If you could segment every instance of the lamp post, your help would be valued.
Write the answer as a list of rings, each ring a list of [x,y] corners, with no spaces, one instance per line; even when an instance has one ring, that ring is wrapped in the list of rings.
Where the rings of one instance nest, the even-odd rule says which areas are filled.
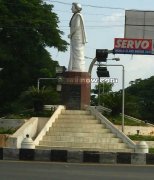
[[[122,67],[122,132],[124,132],[124,117],[125,113],[124,115],[125,105],[125,90],[124,87],[125,89],[124,83],[125,85],[125,72],[124,65],[116,65],[112,64],[108,65],[106,64],[104,65],[103,63],[103,66],[117,66]]]
[[[122,132],[124,132],[124,114],[125,104],[124,106],[125,102],[125,91],[124,87],[125,81],[125,70],[123,65],[114,65],[110,64],[112,65],[103,64],[103,66],[118,66],[122,67]],[[92,61],[89,67],[89,71],[88,69],[89,74],[91,74],[93,66],[94,66],[96,61],[97,61],[97,60],[96,56]],[[116,57],[117,60],[115,61],[119,61],[121,59],[117,58]],[[112,53],[112,49],[111,51],[108,52]],[[115,58],[111,59],[114,60],[115,60]]]

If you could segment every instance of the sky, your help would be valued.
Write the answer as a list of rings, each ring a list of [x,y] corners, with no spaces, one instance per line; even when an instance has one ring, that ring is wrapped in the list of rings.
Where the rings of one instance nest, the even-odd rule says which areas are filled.
[[[59,26],[60,30],[64,32],[62,38],[69,42],[68,36],[69,32],[69,22],[72,15],[71,8],[71,4],[74,2],[80,3],[82,6],[82,13],[84,18],[85,24],[86,33],[87,33],[88,42],[85,47],[85,56],[90,58],[89,59],[85,58],[86,64],[86,70],[88,71],[89,66],[92,60],[96,54],[96,49],[107,49],[112,50],[114,47],[114,38],[124,38],[125,12],[125,10],[130,10],[134,9],[141,10],[147,10],[154,11],[154,0],[131,0],[127,1],[123,0],[79,0],[74,1],[70,0],[61,0],[57,1],[47,0],[46,1],[49,5],[50,3],[54,5],[54,11],[58,16],[60,21]],[[146,79],[154,75],[154,55],[122,55],[118,54],[114,55],[113,54],[109,54],[108,58],[111,59],[116,57],[121,58],[119,62],[111,60],[108,60],[107,65],[114,64],[123,65],[125,70],[125,87],[129,87],[129,82],[139,78]],[[67,52],[59,52],[53,48],[48,49],[53,59],[58,61],[60,65],[68,67],[70,53],[69,46]],[[118,78],[118,83],[115,83],[113,87],[113,91],[117,91],[122,89],[122,66],[113,66],[108,68],[110,74],[110,78]],[[92,72],[92,78],[97,78],[96,72],[97,68],[95,65]],[[91,85],[94,87],[95,83]]]

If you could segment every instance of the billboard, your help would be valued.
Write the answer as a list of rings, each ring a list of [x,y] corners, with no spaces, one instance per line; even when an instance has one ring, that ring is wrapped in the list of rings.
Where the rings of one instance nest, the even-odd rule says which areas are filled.
[[[148,11],[130,10],[126,10],[125,13],[125,31],[124,38],[131,38],[146,39],[150,39],[154,40],[154,11]]]
[[[136,54],[151,55],[153,53],[152,50],[153,46],[152,39],[141,39],[125,38],[115,38],[114,41],[114,49],[116,54]]]
[[[154,54],[154,11],[150,11],[132,10],[126,10],[125,13],[125,27],[124,38],[115,38],[115,53],[124,54],[140,54],[147,55]]]

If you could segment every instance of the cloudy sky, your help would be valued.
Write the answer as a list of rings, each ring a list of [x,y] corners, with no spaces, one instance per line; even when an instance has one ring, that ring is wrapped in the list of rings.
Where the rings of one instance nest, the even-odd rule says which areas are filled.
[[[125,10],[135,9],[140,10],[147,10],[154,11],[154,0],[131,0],[127,1],[123,0],[88,0],[90,1],[84,0],[78,0],[74,1],[70,0],[60,0],[56,1],[48,0],[45,2],[54,4],[54,11],[59,17],[60,22],[59,24],[60,30],[64,31],[64,39],[69,42],[69,40],[67,37],[69,33],[69,21],[72,15],[71,6],[72,2],[77,2],[81,4],[83,9],[82,13],[84,17],[86,29],[88,40],[85,50],[85,56],[92,58],[96,57],[95,56],[96,49],[110,49],[110,50],[114,48],[114,38],[123,38],[124,36],[125,12]],[[154,75],[154,56],[150,55],[149,56],[145,55],[117,55],[119,54],[114,55],[110,54],[109,57],[111,59],[115,57],[119,57],[121,62],[116,62],[109,59],[108,64],[115,64],[124,65],[125,69],[125,87],[129,86],[129,82],[139,78],[144,79],[148,78]],[[58,60],[60,65],[68,66],[69,58],[69,46],[68,51],[64,53],[59,52],[55,49],[48,49],[52,56],[53,60]],[[110,74],[110,78],[118,78],[118,83],[115,84],[113,88],[114,91],[121,89],[122,83],[122,67],[108,67]],[[90,66],[91,59],[86,59],[86,69],[88,70],[89,64]],[[97,77],[96,72],[96,67],[93,68],[92,76],[93,78]]]

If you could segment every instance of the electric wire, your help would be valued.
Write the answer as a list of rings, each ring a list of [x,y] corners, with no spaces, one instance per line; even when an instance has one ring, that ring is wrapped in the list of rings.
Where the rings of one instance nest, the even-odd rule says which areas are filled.
[[[102,6],[96,6],[88,4],[82,4],[82,6],[87,7],[95,8],[104,9],[108,9],[121,10],[125,10],[125,8],[117,7],[112,7],[106,6],[108,7]],[[44,0],[48,2],[63,4],[64,5],[70,5],[73,3],[67,3],[59,1],[51,0]]]

